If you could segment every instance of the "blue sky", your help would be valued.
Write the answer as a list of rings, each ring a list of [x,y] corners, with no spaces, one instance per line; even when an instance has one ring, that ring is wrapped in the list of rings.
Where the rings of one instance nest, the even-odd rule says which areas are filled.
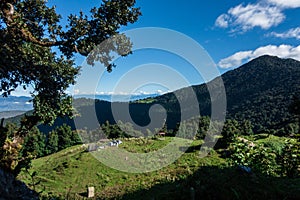
[[[137,6],[141,8],[142,15],[136,23],[122,28],[121,31],[126,31],[137,28],[150,27],[158,27],[170,29],[184,34],[194,40],[201,45],[215,63],[220,74],[235,68],[248,61],[264,54],[276,55],[283,58],[289,57],[300,60],[300,26],[299,22],[300,14],[300,0],[269,0],[249,1],[233,0],[227,1],[213,0],[209,1],[191,0],[184,1],[176,0],[137,0]],[[147,49],[149,50],[138,51],[128,57],[116,60],[117,66],[112,73],[100,72],[97,83],[92,82],[89,76],[94,75],[100,71],[89,67],[84,67],[83,76],[80,81],[84,83],[82,88],[75,88],[73,92],[78,93],[89,93],[93,92],[100,93],[116,93],[115,88],[119,84],[123,77],[134,69],[139,66],[150,66],[152,62],[153,71],[159,65],[164,66],[171,71],[175,71],[183,77],[185,81],[181,82],[173,75],[158,70],[152,73],[142,74],[137,75],[140,79],[160,77],[170,83],[166,85],[158,83],[141,84],[133,87],[131,81],[124,82],[121,81],[122,85],[131,85],[131,89],[118,90],[119,93],[143,93],[166,92],[189,85],[193,85],[203,83],[203,77],[193,69],[193,66],[185,60],[167,52]],[[94,0],[78,0],[74,1],[68,0],[63,1],[55,0],[49,0],[49,5],[57,5],[57,10],[64,18],[71,13],[77,13],[81,10],[88,12],[91,7],[99,5],[102,1]],[[84,65],[84,58],[77,56],[75,62],[79,65]]]

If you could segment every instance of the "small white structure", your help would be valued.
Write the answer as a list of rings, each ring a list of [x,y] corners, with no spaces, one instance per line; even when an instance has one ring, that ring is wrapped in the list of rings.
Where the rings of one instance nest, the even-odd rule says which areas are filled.
[[[160,132],[156,134],[159,136],[163,136],[163,137],[167,134],[164,132]]]
[[[120,140],[114,140],[108,143],[109,146],[117,146],[117,148],[119,144],[122,144],[122,141]]]
[[[88,187],[88,192],[87,190],[88,196],[88,198],[93,198],[95,195],[95,188],[93,187]]]

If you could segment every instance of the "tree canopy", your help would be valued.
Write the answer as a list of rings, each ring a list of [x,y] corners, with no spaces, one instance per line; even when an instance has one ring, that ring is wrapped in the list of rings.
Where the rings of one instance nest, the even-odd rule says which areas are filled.
[[[25,118],[21,124],[26,128],[30,127],[38,122],[50,123],[59,116],[70,115],[72,111],[71,97],[67,95],[65,91],[72,83],[73,85],[81,67],[75,66],[74,55],[79,54],[87,57],[88,63],[92,65],[96,62],[102,62],[109,72],[114,65],[110,53],[115,52],[123,56],[129,55],[132,45],[129,38],[121,34],[117,35],[120,27],[136,22],[140,14],[140,9],[135,7],[135,0],[103,0],[99,7],[91,8],[90,13],[85,14],[81,11],[77,14],[69,14],[66,26],[61,23],[62,18],[56,11],[55,7],[49,7],[47,0],[0,0],[0,91],[3,96],[7,96],[18,87],[22,87],[25,89],[29,87],[33,88],[32,92],[34,109],[33,116]],[[106,41],[103,47],[95,49],[95,47],[104,41]]]

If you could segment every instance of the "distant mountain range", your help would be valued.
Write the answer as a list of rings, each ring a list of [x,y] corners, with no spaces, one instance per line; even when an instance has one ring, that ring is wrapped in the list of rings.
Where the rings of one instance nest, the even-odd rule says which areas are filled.
[[[0,112],[9,111],[27,111],[32,109],[32,103],[30,102],[31,98],[29,97],[22,96],[18,97],[14,96],[10,96],[8,97],[0,97]]]
[[[11,96],[7,97],[0,97],[0,112],[9,111],[17,111],[15,110],[22,111],[26,111],[31,110],[33,109],[32,104],[30,101],[32,97],[20,96],[21,97],[15,96]],[[110,102],[114,101],[117,102],[121,102],[134,101],[143,99],[151,97],[156,97],[160,95],[158,94],[135,94],[129,95],[131,94],[125,95],[120,94],[116,95],[107,94],[99,95],[95,95],[83,94],[81,95],[75,95],[74,98],[76,99],[81,98],[96,99]]]
[[[32,97],[20,96],[10,96],[8,97],[0,97],[0,119],[3,118],[9,118],[33,109],[32,102],[30,102],[31,98]],[[143,94],[121,95],[113,95],[109,94],[97,95],[91,95],[85,94],[87,95],[76,95],[73,97],[77,99],[80,98],[96,99],[100,100],[109,101],[107,102],[115,101],[119,102],[134,101],[151,97],[155,97],[159,95],[160,94]]]
[[[99,94],[95,95],[84,94],[80,95],[75,95],[74,98],[76,99],[81,98],[96,99],[111,102],[123,102],[134,101],[143,99],[151,97],[156,97],[160,95],[160,94],[123,94],[114,94],[116,95],[108,94]]]
[[[169,128],[174,128],[177,122],[181,120],[180,105],[177,96],[181,101],[189,102],[190,94],[190,88],[192,88],[198,99],[201,115],[210,115],[211,111],[211,102],[210,95],[207,88],[208,84],[215,84],[218,79],[222,78],[225,86],[227,101],[227,118],[236,119],[240,121],[245,120],[250,120],[254,126],[255,130],[259,130],[265,127],[270,127],[282,122],[290,120],[292,117],[288,110],[288,107],[292,101],[294,95],[299,95],[300,89],[300,62],[292,59],[281,59],[277,57],[269,56],[261,56],[238,68],[228,72],[206,84],[197,85],[175,91],[176,97],[174,93],[168,93],[160,96],[150,97],[145,100],[132,102],[129,104],[130,116],[134,122],[142,126],[146,126],[151,120],[149,114],[149,110],[152,105],[158,104],[164,107],[167,112],[167,117],[166,122]],[[121,113],[125,111],[128,107],[128,103],[116,102],[113,103],[101,100],[93,100],[86,98],[75,99],[75,105],[80,114],[81,124],[76,124],[78,128],[98,128],[91,122],[96,121],[91,114],[95,109],[97,114],[97,119],[100,124],[106,122],[116,123],[111,110],[112,104]],[[74,123],[69,118],[64,119],[60,119],[55,122],[55,126],[65,123],[69,124],[75,128]],[[159,115],[164,111],[159,107],[153,107],[150,111]],[[191,115],[185,117],[192,117],[195,107],[191,106],[185,109],[187,113],[191,112]]]
[[[4,112],[0,112],[0,119],[5,118],[3,119],[10,118],[24,114],[26,111],[2,111]]]

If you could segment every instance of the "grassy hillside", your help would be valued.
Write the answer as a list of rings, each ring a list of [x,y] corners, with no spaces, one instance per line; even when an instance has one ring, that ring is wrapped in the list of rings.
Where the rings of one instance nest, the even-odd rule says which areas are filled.
[[[211,199],[300,199],[300,179],[293,179],[270,177],[263,176],[259,174],[248,174],[240,171],[236,168],[230,166],[229,162],[214,151],[209,156],[199,159],[199,147],[203,141],[194,141],[194,143],[182,157],[169,166],[157,171],[146,173],[126,173],[112,169],[104,165],[95,158],[81,146],[75,146],[64,150],[58,153],[42,158],[33,161],[31,172],[38,172],[33,181],[27,173],[24,172],[18,177],[32,187],[36,182],[35,189],[40,192],[45,196],[51,194],[55,196],[59,196],[63,199],[83,199],[86,194],[86,186],[95,186],[96,195],[98,199],[162,199],[189,199],[191,194],[191,187],[194,187],[196,198]],[[138,139],[124,140],[124,143],[118,146],[132,152],[147,152],[157,150],[168,143],[173,139],[168,137],[160,139]]]

